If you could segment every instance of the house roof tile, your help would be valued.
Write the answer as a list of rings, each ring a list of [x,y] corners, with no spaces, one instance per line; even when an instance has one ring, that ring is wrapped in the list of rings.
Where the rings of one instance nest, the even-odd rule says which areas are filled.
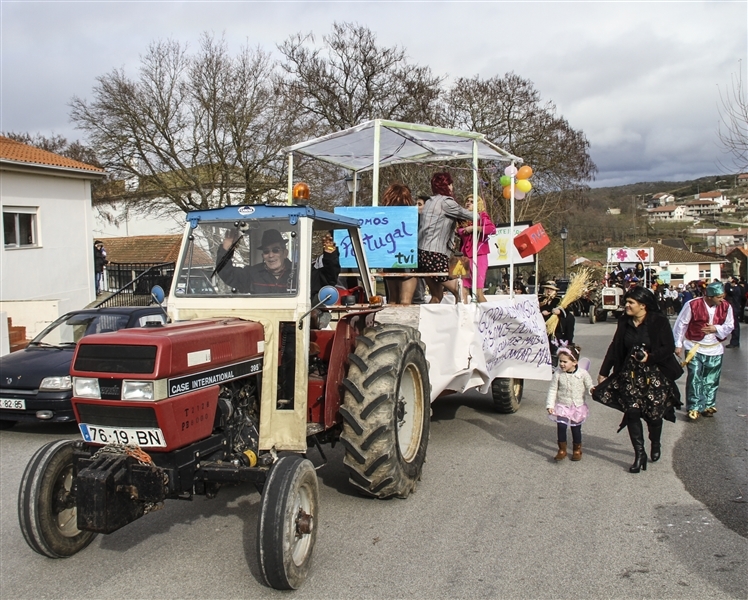
[[[112,263],[169,263],[177,260],[182,237],[181,233],[174,235],[157,235],[105,238],[101,239],[107,252],[107,259]]]
[[[714,191],[705,192],[699,194],[699,198],[718,198],[723,196],[722,192],[718,190],[714,190]]]
[[[696,263],[719,262],[724,262],[724,260],[717,260],[713,257],[680,249],[665,245],[656,243],[648,243],[641,245],[644,247],[651,246],[654,252],[653,261],[658,262],[663,261],[667,261],[671,263]]]
[[[63,156],[22,143],[0,135],[0,162],[9,162],[31,164],[43,166],[78,170],[100,174],[104,174],[104,169],[68,158]]]
[[[675,206],[660,206],[662,207],[657,207],[650,209],[649,210],[650,214],[652,212],[664,213],[669,212],[673,212],[675,211],[677,207]]]

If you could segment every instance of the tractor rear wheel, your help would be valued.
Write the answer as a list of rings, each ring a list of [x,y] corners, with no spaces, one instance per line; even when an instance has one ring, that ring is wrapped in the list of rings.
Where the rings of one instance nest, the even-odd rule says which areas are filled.
[[[319,488],[315,470],[311,462],[299,455],[284,455],[274,464],[263,489],[258,522],[257,553],[261,573],[265,581],[270,587],[281,590],[298,589],[305,580],[311,565],[313,548],[316,540],[319,499]]]
[[[32,457],[23,474],[19,491],[18,504],[19,522],[24,539],[34,551],[51,558],[62,558],[72,556],[90,544],[96,534],[92,532],[79,530],[77,526],[77,511],[73,494],[73,442],[69,440],[58,440],[42,446]]]
[[[424,345],[417,330],[411,327],[388,324],[377,324],[358,335],[356,350],[349,355],[350,366],[343,384],[345,392],[340,412],[343,419],[343,429],[341,440],[346,450],[344,462],[349,472],[349,482],[364,494],[380,498],[395,496],[405,498],[413,491],[420,478],[428,444],[431,411],[430,402],[431,391]]]
[[[497,412],[504,414],[509,414],[517,412],[520,406],[523,392],[524,380],[516,378],[497,378],[492,381],[492,392],[494,407]]]
[[[589,323],[594,325],[597,321],[597,308],[594,304],[590,306],[589,311]]]

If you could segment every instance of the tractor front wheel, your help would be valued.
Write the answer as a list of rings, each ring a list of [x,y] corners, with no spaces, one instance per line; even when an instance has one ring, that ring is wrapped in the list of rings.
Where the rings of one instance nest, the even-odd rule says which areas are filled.
[[[382,498],[395,496],[405,498],[413,491],[421,475],[428,443],[431,410],[430,403],[430,384],[424,346],[417,330],[411,327],[388,324],[378,324],[367,329],[356,338],[357,346],[355,352],[349,355],[350,366],[343,384],[345,392],[340,412],[343,419],[343,430],[341,438],[346,450],[344,462],[349,472],[349,482],[366,495]]]
[[[298,455],[284,455],[274,464],[263,489],[258,522],[257,553],[261,573],[267,585],[275,589],[283,590],[298,589],[306,578],[311,565],[313,548],[316,540],[319,498],[319,488],[315,470],[311,462]]]
[[[39,449],[32,457],[23,474],[19,491],[18,504],[19,521],[24,539],[34,551],[51,558],[64,558],[75,554],[90,544],[96,534],[92,532],[79,530],[77,526],[77,510],[75,502],[73,483],[73,442],[69,440],[58,440],[47,444]]]

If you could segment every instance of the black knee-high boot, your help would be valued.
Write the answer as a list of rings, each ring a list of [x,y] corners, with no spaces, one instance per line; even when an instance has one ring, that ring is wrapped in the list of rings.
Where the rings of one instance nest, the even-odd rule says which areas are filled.
[[[661,436],[663,424],[662,418],[648,423],[649,439],[651,443],[650,455],[649,457],[652,462],[655,462],[659,460],[661,456]]]
[[[632,473],[638,473],[642,470],[646,470],[647,466],[647,457],[644,446],[643,428],[639,411],[631,411],[627,413],[627,427],[629,434],[635,453],[635,460],[629,470]]]

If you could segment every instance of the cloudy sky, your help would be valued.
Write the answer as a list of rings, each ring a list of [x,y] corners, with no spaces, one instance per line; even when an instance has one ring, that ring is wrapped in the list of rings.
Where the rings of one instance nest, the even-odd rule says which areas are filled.
[[[748,5],[747,1],[657,2],[532,2],[459,1],[375,2],[123,1],[1,1],[0,131],[61,134],[73,140],[82,137],[69,123],[69,99],[89,96],[97,77],[121,67],[135,78],[140,56],[152,40],[170,38],[196,46],[201,31],[224,35],[232,52],[249,42],[270,51],[292,33],[312,31],[319,36],[329,32],[333,21],[354,22],[374,30],[381,45],[403,45],[413,63],[428,65],[434,73],[454,77],[479,75],[486,78],[512,71],[534,82],[544,100],[551,100],[574,128],[583,130],[590,142],[592,158],[600,169],[594,186],[663,180],[680,180],[727,172],[717,138],[719,90],[726,90],[742,68],[744,84],[748,50]]]

